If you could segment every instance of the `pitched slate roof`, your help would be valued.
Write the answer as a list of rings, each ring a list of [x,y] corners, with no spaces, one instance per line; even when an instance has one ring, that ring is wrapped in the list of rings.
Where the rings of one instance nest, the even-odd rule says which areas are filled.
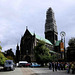
[[[36,38],[39,40],[45,41],[47,43],[53,45],[50,41],[37,35],[35,33]],[[57,52],[50,50],[50,53],[54,53],[55,54]],[[33,37],[34,34],[30,32]]]
[[[61,41],[60,39],[58,42],[57,40],[55,46],[59,46]]]
[[[50,53],[57,53],[54,51],[50,50]]]
[[[53,45],[50,41],[37,35],[35,33],[36,38],[40,40],[44,41],[49,44]],[[34,36],[34,34],[30,32],[32,36],[33,34]]]

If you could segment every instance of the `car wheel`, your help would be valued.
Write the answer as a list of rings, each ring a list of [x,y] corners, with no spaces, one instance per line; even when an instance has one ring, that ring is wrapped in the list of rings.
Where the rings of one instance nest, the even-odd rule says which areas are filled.
[[[16,70],[15,69],[15,67],[13,67],[12,71]]]
[[[7,69],[6,67],[6,70],[10,70],[9,66]]]

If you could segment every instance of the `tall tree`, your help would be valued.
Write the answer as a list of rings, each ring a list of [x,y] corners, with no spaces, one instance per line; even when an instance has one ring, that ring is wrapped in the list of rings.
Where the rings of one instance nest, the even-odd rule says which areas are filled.
[[[4,52],[5,58],[6,56],[9,60],[10,58],[14,60],[12,61],[15,61],[15,56],[12,50],[13,49],[8,49],[8,50]]]
[[[39,41],[37,45],[34,49],[35,53],[35,58],[37,63],[40,63],[43,67],[44,62],[45,64],[48,63],[50,60],[51,62],[51,56],[49,52],[50,50],[45,46],[45,42],[43,41]]]
[[[72,38],[68,41],[68,45],[71,47],[75,47],[75,38],[74,37]]]

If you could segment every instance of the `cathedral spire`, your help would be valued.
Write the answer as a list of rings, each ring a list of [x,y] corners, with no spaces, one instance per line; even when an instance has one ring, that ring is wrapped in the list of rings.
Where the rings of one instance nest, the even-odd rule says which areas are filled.
[[[26,30],[28,30],[28,26],[26,26]]]
[[[57,36],[58,32],[57,31],[57,27],[55,19],[54,13],[51,7],[47,10],[46,14],[46,18],[45,29],[45,38],[52,42],[54,45],[55,43],[56,40],[57,42]]]
[[[52,9],[51,7],[47,10],[47,14],[54,11]]]
[[[55,18],[54,13],[51,7],[47,10],[46,16],[46,20],[45,27],[45,32],[49,31],[53,31],[57,32],[57,28]]]
[[[19,47],[18,42],[16,47],[18,48],[15,49],[19,50]]]

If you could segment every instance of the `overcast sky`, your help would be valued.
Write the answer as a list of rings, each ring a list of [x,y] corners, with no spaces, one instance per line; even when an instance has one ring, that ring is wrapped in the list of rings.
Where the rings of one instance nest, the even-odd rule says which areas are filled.
[[[21,37],[24,33],[26,29],[26,26],[28,26],[28,28],[31,32],[43,37],[44,37],[45,25],[46,16],[46,12],[49,7],[53,7],[52,8],[55,14],[55,16],[58,32],[58,37],[59,41],[61,39],[60,34],[61,31],[65,31],[66,35],[65,39],[66,41],[66,46],[68,46],[67,44],[69,39],[72,37],[75,37],[75,0],[0,0],[0,38],[1,44],[0,44],[2,47],[2,51],[4,51],[8,49],[12,48],[15,53],[16,46],[18,42],[19,45],[21,38]]]

